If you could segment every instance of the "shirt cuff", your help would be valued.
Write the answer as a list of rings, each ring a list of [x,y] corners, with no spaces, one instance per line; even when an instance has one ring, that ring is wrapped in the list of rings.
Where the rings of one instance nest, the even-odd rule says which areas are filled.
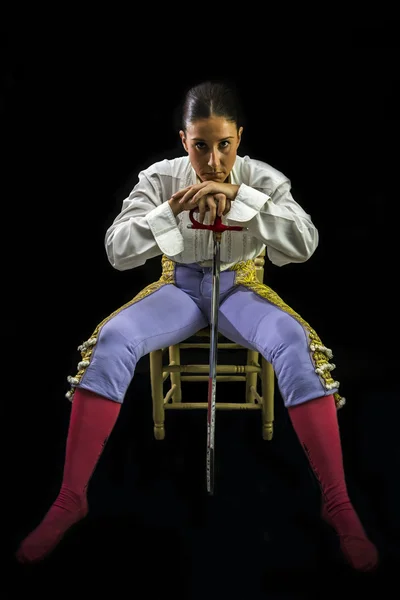
[[[237,222],[247,222],[254,218],[260,211],[267,201],[271,199],[268,195],[257,190],[247,185],[242,183],[239,188],[238,192],[235,199],[231,204],[231,208],[227,216],[227,219]]]
[[[164,202],[147,214],[146,219],[152,233],[161,252],[170,257],[174,256],[182,252],[184,248],[184,243],[183,238],[177,226],[177,220],[168,202]]]

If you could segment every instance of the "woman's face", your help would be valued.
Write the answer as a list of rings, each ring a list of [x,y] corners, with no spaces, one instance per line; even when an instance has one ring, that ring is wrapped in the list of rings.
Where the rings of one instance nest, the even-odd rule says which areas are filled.
[[[227,179],[232,169],[236,159],[237,149],[240,143],[243,128],[241,126],[237,132],[236,123],[229,121],[222,117],[217,117],[213,116],[208,118],[198,120],[187,125],[186,132],[181,130],[179,133],[185,150],[188,152],[190,161],[196,173],[202,182],[209,180],[223,182]]]

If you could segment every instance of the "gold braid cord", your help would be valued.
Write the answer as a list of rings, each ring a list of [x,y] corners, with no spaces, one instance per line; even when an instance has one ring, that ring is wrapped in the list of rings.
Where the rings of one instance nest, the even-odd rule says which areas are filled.
[[[157,291],[166,284],[175,284],[175,263],[163,255],[162,260],[162,274],[159,280],[148,285],[131,300],[113,312],[101,322],[97,326],[88,340],[82,343],[78,348],[81,354],[81,360],[78,364],[77,369],[77,374],[73,377],[68,375],[67,379],[72,387],[66,394],[67,399],[73,402],[74,389],[80,382],[90,362],[94,347],[96,345],[99,333],[102,327],[112,318],[125,309],[145,298]]]
[[[234,285],[242,285],[294,317],[306,330],[309,335],[311,355],[315,366],[315,370],[327,390],[339,387],[339,383],[332,378],[330,373],[336,366],[328,361],[333,355],[331,350],[323,345],[318,335],[305,320],[292,309],[268,286],[259,282],[257,278],[254,260],[240,261],[230,269],[236,272]],[[146,287],[131,300],[105,318],[95,329],[89,339],[77,348],[81,353],[81,360],[78,365],[78,372],[74,377],[70,376],[66,379],[72,386],[71,390],[67,392],[66,397],[72,402],[75,387],[79,384],[89,364],[100,330],[109,320],[128,307],[157,291],[164,285],[175,284],[175,262],[163,255],[162,260],[162,274],[160,279]],[[345,405],[345,399],[335,392],[334,396],[337,409]]]
[[[327,390],[338,388],[340,384],[331,377],[331,371],[337,367],[328,361],[333,357],[332,350],[324,346],[318,335],[306,321],[283,301],[273,290],[266,285],[259,282],[256,273],[255,264],[253,260],[239,262],[230,269],[236,272],[235,280],[235,284],[245,286],[259,296],[267,300],[295,318],[306,330],[309,336],[309,347],[311,351],[311,356],[315,367],[315,371],[319,376],[324,386]],[[336,406],[339,410],[345,403],[345,399],[336,392],[334,396]]]

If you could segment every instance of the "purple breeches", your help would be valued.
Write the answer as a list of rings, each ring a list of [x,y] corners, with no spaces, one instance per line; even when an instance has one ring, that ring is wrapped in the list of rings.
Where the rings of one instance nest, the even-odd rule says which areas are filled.
[[[137,362],[148,353],[183,341],[210,323],[212,284],[212,268],[203,268],[196,264],[183,265],[169,261],[174,266],[171,281],[153,287],[111,315],[100,324],[92,337],[80,347],[83,359],[78,366],[78,376],[69,379],[71,386],[84,388],[117,402],[122,403],[134,375]],[[286,406],[293,406],[319,397],[337,392],[338,384],[325,374],[334,368],[323,355],[322,365],[314,358],[322,356],[320,348],[327,350],[322,344],[315,351],[315,336],[309,333],[313,331],[280,306],[257,293],[248,285],[241,283],[236,270],[220,272],[220,285],[219,331],[228,339],[245,347],[259,352],[272,365],[275,372],[280,393]],[[269,290],[266,286],[258,284],[254,289]]]

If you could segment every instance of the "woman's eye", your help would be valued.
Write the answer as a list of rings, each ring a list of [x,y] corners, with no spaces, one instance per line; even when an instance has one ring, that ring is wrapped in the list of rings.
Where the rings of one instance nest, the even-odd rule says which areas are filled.
[[[203,142],[197,142],[195,145],[196,148],[200,150],[202,150],[207,148],[206,144]],[[220,142],[220,146],[222,149],[226,149],[229,145],[230,144],[228,140],[223,140],[225,141]]]

